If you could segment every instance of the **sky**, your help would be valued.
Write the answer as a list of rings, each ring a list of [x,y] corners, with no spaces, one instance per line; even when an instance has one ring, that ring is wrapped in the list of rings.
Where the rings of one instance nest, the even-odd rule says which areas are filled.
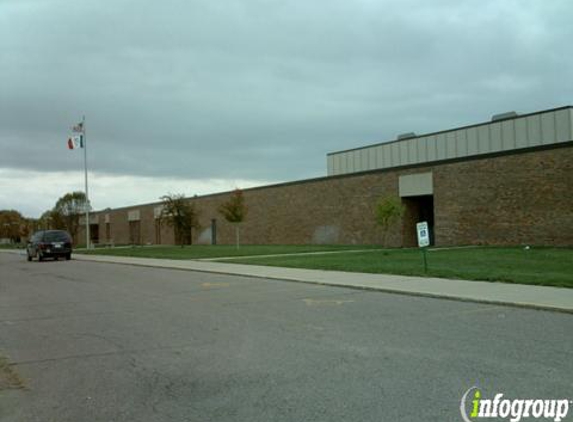
[[[282,182],[326,176],[326,153],[395,139],[398,134],[408,132],[425,133],[489,120],[493,114],[509,111],[524,113],[573,104],[572,5],[571,0],[398,0],[309,1],[249,0],[166,0],[161,2],[141,0],[0,0],[0,209],[16,209],[29,217],[38,217],[67,192],[84,189],[83,151],[66,149],[72,126],[85,116],[91,203],[95,210],[157,201],[165,193],[181,193],[190,196]]]

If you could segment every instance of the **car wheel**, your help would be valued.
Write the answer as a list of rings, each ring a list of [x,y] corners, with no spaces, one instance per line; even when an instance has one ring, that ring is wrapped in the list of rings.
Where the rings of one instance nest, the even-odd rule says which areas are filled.
[[[71,253],[67,253],[69,254],[66,254],[65,259],[67,260],[71,260]]]
[[[40,262],[44,260],[44,257],[41,252],[39,252],[37,253],[38,261],[40,261]]]
[[[27,260],[28,262],[32,261],[32,257],[28,254],[30,253],[27,253]]]

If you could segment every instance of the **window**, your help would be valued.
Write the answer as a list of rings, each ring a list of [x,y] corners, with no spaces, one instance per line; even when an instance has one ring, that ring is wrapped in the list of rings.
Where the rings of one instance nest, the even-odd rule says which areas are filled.
[[[47,231],[49,232],[45,232],[43,237],[43,241],[50,242],[67,242],[71,241],[69,236],[66,232],[62,231]]]

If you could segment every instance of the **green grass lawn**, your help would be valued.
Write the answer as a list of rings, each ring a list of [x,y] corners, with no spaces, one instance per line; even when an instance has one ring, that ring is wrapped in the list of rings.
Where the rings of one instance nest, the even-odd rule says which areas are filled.
[[[428,251],[428,275],[436,277],[475,280],[498,281],[512,283],[546,285],[566,287],[573,287],[573,248],[533,248],[526,250],[519,248],[477,247],[469,248],[434,250]],[[421,276],[425,275],[421,250],[413,249],[395,249],[391,250],[307,256],[289,256],[268,258],[258,257],[248,258],[232,261],[236,263],[355,272],[396,274]]]
[[[77,253],[83,253],[99,255],[104,255],[172,259],[194,259],[228,257],[241,256],[266,255],[300,253],[328,251],[369,249],[381,248],[376,245],[362,245],[358,246],[338,245],[246,245],[242,246],[238,249],[233,245],[218,245],[214,246],[200,245],[190,245],[182,248],[177,246],[153,246],[104,248],[87,251],[83,250]]]
[[[231,262],[246,264],[370,273],[377,273],[425,276],[421,251],[417,249],[392,249],[380,250],[378,245],[243,245],[238,250],[232,245],[219,245],[215,246],[191,245],[183,248],[175,246],[154,246],[105,248],[80,252],[90,254],[168,259],[195,259],[208,258],[241,257]],[[532,248],[528,250],[518,247],[513,248],[491,247],[471,247],[473,248],[441,249],[428,250],[428,275],[436,277],[516,283],[573,287],[573,248]],[[342,253],[319,255],[264,257],[260,255],[275,255],[329,251],[338,251]],[[370,249],[373,251],[345,253],[343,252]]]

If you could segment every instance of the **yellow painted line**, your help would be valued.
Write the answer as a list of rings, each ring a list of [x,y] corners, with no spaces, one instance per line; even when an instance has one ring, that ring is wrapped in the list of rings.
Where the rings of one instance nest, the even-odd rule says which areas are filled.
[[[448,312],[438,312],[426,315],[425,319],[430,318],[447,318],[466,315],[473,314],[483,313],[495,311],[497,310],[499,314],[505,314],[505,310],[492,306],[482,307],[475,309],[460,310],[456,311]]]
[[[209,282],[206,282],[201,284],[201,287],[206,288],[228,287],[230,286],[230,283],[218,282],[213,283]]]
[[[328,306],[335,305],[339,306],[345,303],[350,303],[355,301],[353,300],[346,300],[326,299],[303,299],[307,306],[320,306],[324,305]]]

